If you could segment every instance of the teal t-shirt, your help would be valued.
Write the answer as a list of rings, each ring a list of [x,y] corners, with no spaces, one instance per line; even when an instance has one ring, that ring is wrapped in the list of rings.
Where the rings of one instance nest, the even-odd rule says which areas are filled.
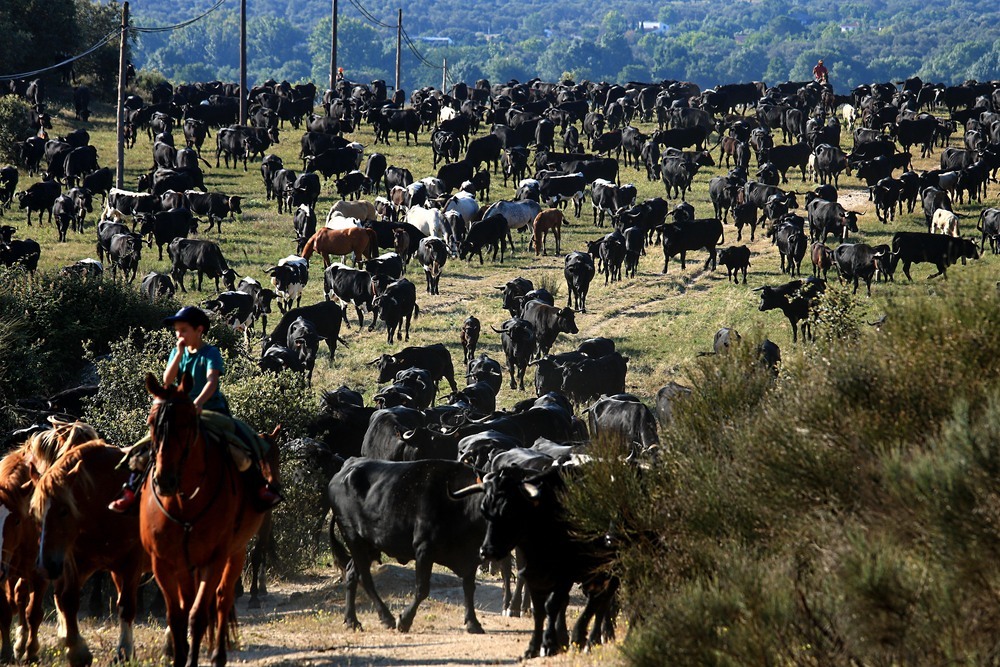
[[[197,351],[192,353],[185,347],[181,358],[178,375],[178,380],[186,372],[192,377],[193,384],[189,394],[193,400],[199,395],[207,383],[208,371],[212,369],[218,370],[220,377],[225,374],[224,363],[219,349],[213,345],[205,344]],[[219,387],[202,408],[206,410],[228,413],[228,404]],[[168,365],[173,361],[177,354],[176,346],[171,352],[168,361]]]

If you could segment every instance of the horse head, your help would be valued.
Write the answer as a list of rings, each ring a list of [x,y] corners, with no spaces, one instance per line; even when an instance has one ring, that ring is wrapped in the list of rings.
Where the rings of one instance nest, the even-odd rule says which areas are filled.
[[[59,458],[35,483],[36,487],[31,502],[31,511],[41,530],[37,561],[38,568],[44,570],[51,581],[61,577],[67,562],[72,562],[72,550],[80,530],[81,508],[78,499],[92,495],[94,491],[94,482],[90,475],[83,467],[83,460],[80,454],[86,447],[77,447]]]
[[[163,387],[151,372],[146,375],[146,389],[154,398],[148,421],[151,431],[154,466],[152,474],[152,482],[156,493],[162,496],[173,496],[180,492],[181,474],[192,448],[200,441],[198,412],[189,394],[192,380],[188,373],[183,374],[178,387]]]

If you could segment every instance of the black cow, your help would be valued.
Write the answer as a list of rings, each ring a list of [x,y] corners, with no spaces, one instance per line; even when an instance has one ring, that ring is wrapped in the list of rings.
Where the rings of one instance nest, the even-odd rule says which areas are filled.
[[[76,202],[69,195],[63,194],[58,197],[53,204],[52,209],[52,214],[55,220],[59,243],[67,240],[67,231],[77,218]]]
[[[498,286],[494,288],[501,291],[502,307],[508,311],[512,317],[519,317],[523,305],[524,297],[535,289],[531,280],[523,277],[518,277],[509,281],[503,286]]]
[[[393,279],[398,279],[402,277],[404,266],[403,260],[400,255],[394,252],[390,252],[370,260],[366,260],[363,265],[365,270],[372,275],[382,274]],[[412,245],[412,230],[411,233],[411,247]]]
[[[439,282],[442,270],[447,260],[449,253],[447,245],[443,239],[432,236],[420,240],[417,253],[417,257],[424,269],[427,283],[427,293],[434,295],[439,294]]]
[[[8,243],[0,243],[0,264],[9,267],[16,265],[22,265],[29,273],[34,274],[41,253],[41,249],[38,243],[30,239],[17,239],[13,240]]]
[[[798,330],[800,323],[804,340],[811,335],[810,313],[817,305],[819,295],[825,290],[826,282],[819,279],[809,278],[804,282],[799,279],[780,286],[763,286],[754,291],[761,291],[761,299],[758,310],[762,312],[774,309],[780,309],[785,315],[793,329],[793,342],[797,341]]]
[[[410,368],[418,368],[428,371],[436,385],[442,377],[447,380],[453,393],[457,391],[457,387],[454,377],[454,369],[450,353],[444,345],[439,343],[423,347],[412,346],[390,355],[382,355],[368,364],[375,365],[379,371],[378,382],[385,382],[393,379],[398,372]]]
[[[660,166],[660,175],[666,189],[667,198],[679,196],[682,200],[686,199],[686,192],[690,188],[692,179],[699,169],[698,165],[684,157],[677,157],[665,155]]]
[[[580,538],[567,521],[559,497],[565,487],[558,468],[526,479],[527,473],[516,468],[503,468],[479,484],[455,494],[461,496],[468,493],[483,492],[482,511],[488,522],[481,553],[486,558],[504,558],[514,547],[520,547],[525,561],[520,573],[527,584],[532,601],[535,625],[525,658],[537,657],[541,650],[546,655],[553,655],[570,642],[560,624],[573,583],[580,582],[590,593],[587,605],[574,628],[572,642],[583,647],[590,618],[595,618],[594,630],[590,636],[590,644],[600,643],[602,622],[609,619],[618,585],[618,579],[604,573],[613,555],[603,539]]]
[[[806,207],[810,230],[810,236],[811,240],[825,243],[828,235],[832,233],[840,237],[841,241],[846,240],[849,232],[858,232],[857,219],[862,214],[846,210],[839,202],[831,202],[820,199],[813,199]]]
[[[355,612],[355,596],[359,580],[376,607],[383,625],[405,632],[410,629],[419,604],[429,593],[432,564],[445,565],[462,579],[466,612],[464,622],[468,633],[483,633],[474,606],[475,577],[480,563],[479,548],[485,534],[485,523],[476,498],[453,500],[449,492],[475,482],[476,474],[470,467],[456,461],[388,462],[351,458],[330,481],[328,495],[337,525],[350,553],[346,553],[331,531],[331,547],[342,568],[346,569],[347,595],[345,605],[345,623],[357,630],[361,628]],[[371,562],[383,554],[404,563],[415,560],[416,583],[413,601],[396,621],[376,591],[370,573]]]
[[[622,393],[615,393],[600,398],[587,409],[589,420],[590,434],[593,439],[604,438],[618,442],[633,456],[641,454],[659,445],[656,419],[651,409],[645,405],[634,395]]]
[[[347,303],[353,303],[358,317],[359,328],[364,326],[363,305],[372,312],[374,295],[371,276],[368,272],[350,268],[338,263],[332,263],[324,272],[324,293],[328,301],[332,297],[336,297],[343,307],[345,322],[350,326],[347,316]]]
[[[663,273],[667,272],[669,259],[675,255],[680,254],[682,269],[686,269],[686,253],[691,250],[708,249],[709,255],[705,262],[704,269],[708,270],[710,263],[714,271],[716,265],[717,257],[716,248],[717,244],[724,243],[724,232],[721,221],[716,218],[690,220],[686,222],[665,224],[660,227],[664,256],[664,264]]]
[[[367,193],[377,195],[387,170],[387,161],[385,156],[379,153],[371,153],[367,159],[365,173],[369,180]]]
[[[39,212],[39,224],[41,224],[42,213],[46,211],[50,214],[47,221],[52,222],[52,209],[55,202],[61,193],[61,187],[59,183],[54,181],[43,181],[33,184],[25,191],[16,194],[20,209],[26,209],[28,225],[31,226],[31,214],[33,210]]]
[[[998,237],[1000,237],[1000,209],[992,208],[986,208],[981,211],[976,229],[982,233],[980,253],[984,253],[986,239],[989,238],[993,254],[998,254]]]
[[[184,118],[182,126],[186,147],[193,148],[200,154],[205,140],[209,133],[208,126],[206,122],[202,120],[193,118]]]
[[[415,286],[404,277],[386,286],[384,291],[375,298],[373,305],[379,310],[379,318],[386,322],[387,330],[387,342],[391,343],[395,333],[397,340],[403,339],[403,324],[405,319],[405,340],[409,341],[409,331],[411,319],[419,316],[419,308],[416,302],[416,293]]]
[[[216,290],[219,291],[219,279],[229,267],[218,245],[212,241],[181,238],[176,238],[168,244],[168,254],[172,263],[171,275],[183,292],[187,291],[182,280],[187,270],[197,271],[198,277],[197,289],[201,292],[203,276],[207,276],[215,280]]]
[[[576,334],[579,330],[576,324],[574,311],[570,308],[558,308],[538,301],[533,300],[524,304],[521,317],[531,323],[535,330],[536,335],[537,349],[536,358],[548,354],[559,333]]]
[[[173,298],[176,289],[172,280],[168,274],[152,271],[145,275],[141,282],[140,289],[141,294],[151,301],[154,301],[161,298]]]
[[[458,160],[460,144],[459,140],[454,133],[441,130],[435,130],[431,136],[431,142],[433,157],[433,168],[437,168],[439,161],[443,160],[446,164]]]
[[[594,277],[595,270],[593,257],[584,252],[575,251],[567,254],[562,274],[566,277],[566,287],[568,294],[566,298],[566,307],[579,311],[583,313],[587,312],[587,294],[590,290],[590,284]]]
[[[501,152],[503,147],[500,137],[492,133],[470,141],[466,150],[465,160],[473,165],[476,170],[481,164],[485,163],[488,167],[491,162],[493,163],[493,174],[498,171]]]
[[[109,167],[104,167],[84,176],[81,182],[81,188],[89,191],[92,195],[101,194],[103,202],[106,202],[108,194],[114,186],[114,173]]]
[[[318,332],[315,324],[303,317],[297,317],[289,326],[287,333],[287,348],[295,352],[298,356],[302,366],[306,373],[307,385],[311,386],[312,376],[319,344],[324,339]]]
[[[902,262],[904,273],[908,279],[913,280],[908,270],[913,263],[928,262],[936,265],[938,272],[928,277],[933,278],[940,275],[946,278],[947,267],[954,264],[959,260],[979,259],[979,252],[972,240],[922,232],[897,232],[892,239],[892,256],[890,262],[891,271],[894,271],[899,262]]]
[[[526,320],[515,317],[504,322],[499,329],[494,328],[495,331],[501,334],[501,345],[507,360],[507,366],[510,377],[510,388],[515,391],[518,387],[518,378],[520,385],[520,389],[524,391],[524,376],[526,369],[537,346],[535,330],[532,324]]]
[[[568,364],[563,369],[562,391],[575,403],[580,404],[604,395],[610,395],[624,392],[628,358],[624,357],[617,351],[597,359],[588,359]]]
[[[495,262],[498,249],[500,254],[500,261],[502,265],[506,246],[506,241],[509,230],[508,222],[504,216],[498,214],[491,216],[472,225],[460,247],[459,259],[467,259],[471,262],[473,256],[478,255],[482,265],[484,261],[482,252],[485,247],[493,246],[493,258]]]
[[[316,333],[324,339],[329,351],[328,365],[332,367],[338,342],[346,344],[339,336],[343,318],[343,313],[340,307],[333,302],[324,301],[314,304],[292,309],[285,313],[270,335],[263,338],[262,343],[262,356],[270,347],[287,342],[289,330],[293,322],[300,317],[312,322],[315,327]]]
[[[216,225],[217,231],[221,233],[221,221],[228,217],[232,217],[237,214],[242,215],[241,204],[243,199],[239,196],[229,196],[215,192],[207,193],[190,190],[185,192],[192,212],[198,215],[207,216],[209,220],[207,231],[211,231],[212,227]]]
[[[470,364],[474,358],[481,331],[481,324],[477,317],[469,316],[463,323],[460,334],[460,338],[463,348],[463,360],[466,365]]]
[[[871,297],[871,283],[874,277],[879,263],[889,261],[884,250],[878,251],[866,244],[845,244],[840,245],[832,251],[841,279],[849,281],[853,279],[854,286],[853,293],[856,294],[860,279],[865,281],[868,296]]]
[[[291,208],[305,204],[315,209],[320,194],[321,188],[319,177],[313,173],[302,173],[295,178],[292,188],[288,191],[287,206]]]
[[[158,260],[163,261],[163,246],[169,244],[176,238],[187,238],[189,234],[197,233],[197,222],[188,208],[175,208],[168,211],[163,211],[151,214],[142,214],[137,217],[140,222],[140,234],[147,236],[154,240],[158,247]]]
[[[306,156],[304,172],[318,172],[323,175],[324,179],[328,179],[334,175],[340,176],[357,168],[359,158],[358,153],[353,147],[329,149],[316,155]]]
[[[719,249],[718,264],[726,267],[727,271],[727,282],[731,277],[735,285],[739,282],[738,277],[739,272],[742,271],[743,277],[743,284],[747,283],[747,270],[750,266],[750,260],[751,254],[749,248],[744,245]]]
[[[779,252],[782,272],[792,276],[801,274],[801,263],[804,257],[808,244],[800,217],[790,214],[777,222],[771,233]]]
[[[936,210],[941,209],[953,212],[952,204],[948,193],[934,186],[923,189],[920,193],[928,232],[930,231],[933,215]]]
[[[783,183],[788,183],[787,172],[791,167],[798,167],[802,175],[802,181],[805,182],[806,170],[812,150],[808,144],[801,141],[795,144],[787,146],[776,146],[763,152],[761,158],[775,165],[781,176]]]
[[[134,281],[141,258],[141,252],[142,240],[140,235],[129,233],[115,234],[110,240],[109,249],[109,258],[112,270],[112,278],[115,279],[118,267],[123,270],[123,278],[129,283]]]
[[[352,200],[358,199],[362,191],[367,191],[371,189],[371,181],[366,175],[354,169],[335,181],[335,186],[338,196],[339,194],[344,201],[349,195]]]
[[[124,234],[130,231],[126,225],[109,221],[100,221],[97,227],[97,240],[96,249],[99,260],[103,262],[105,255],[110,256],[110,243],[112,238],[117,234]]]

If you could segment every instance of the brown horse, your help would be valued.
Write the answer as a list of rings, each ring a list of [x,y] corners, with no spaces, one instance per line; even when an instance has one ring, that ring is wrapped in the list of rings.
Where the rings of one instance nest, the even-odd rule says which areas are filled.
[[[354,227],[346,229],[335,229],[323,228],[317,231],[306,243],[301,254],[303,258],[308,259],[314,251],[322,255],[325,268],[330,264],[329,255],[346,255],[353,252],[355,266],[359,265],[362,257],[369,259],[374,257],[378,248],[378,238],[375,231],[367,228]]]
[[[227,629],[235,598],[235,585],[245,561],[247,544],[260,527],[264,515],[251,508],[243,482],[239,478],[226,446],[209,445],[200,429],[197,411],[189,395],[190,379],[185,374],[179,387],[162,387],[151,373],[146,376],[146,389],[155,397],[149,417],[152,439],[152,468],[143,488],[140,512],[142,543],[152,559],[152,569],[166,601],[170,641],[168,651],[176,667],[197,665],[200,646],[206,630],[210,631],[208,641],[215,645],[212,661],[214,665],[225,665],[227,660]],[[277,447],[270,447],[270,471],[277,471]]]
[[[135,656],[132,629],[136,611],[136,595],[142,572],[149,572],[149,561],[139,540],[139,526],[136,517],[114,513],[106,508],[128,477],[128,470],[117,468],[123,454],[120,449],[97,440],[70,448],[36,480],[30,508],[41,529],[37,563],[53,582],[60,629],[71,667],[82,667],[92,663],[91,652],[79,632],[77,617],[82,585],[97,570],[109,570],[118,592],[119,636],[116,659],[125,660]]]
[[[15,655],[20,660],[37,661],[39,656],[38,628],[43,616],[42,597],[49,583],[36,566],[40,531],[30,512],[30,503],[34,487],[33,476],[49,467],[71,447],[98,438],[92,427],[81,422],[63,422],[50,418],[52,428],[32,435],[23,445],[0,460],[0,579],[4,584],[4,591],[0,598],[0,662],[11,663]],[[11,644],[11,626],[15,609],[20,622],[16,644]]]

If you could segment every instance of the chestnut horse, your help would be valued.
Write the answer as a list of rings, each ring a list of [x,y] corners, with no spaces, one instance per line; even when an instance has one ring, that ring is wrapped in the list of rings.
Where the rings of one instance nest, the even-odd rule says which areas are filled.
[[[112,512],[106,507],[117,495],[128,476],[128,470],[117,468],[123,454],[121,449],[96,440],[69,449],[36,480],[30,508],[41,529],[37,563],[53,582],[60,629],[71,667],[82,667],[92,663],[92,654],[80,634],[77,620],[81,586],[97,570],[109,570],[118,592],[119,636],[116,659],[125,660],[134,657],[133,624],[136,612],[136,597],[141,575],[149,570],[149,562],[139,538],[139,525],[136,517]]]
[[[378,251],[378,238],[376,232],[370,228],[354,227],[346,229],[335,229],[323,228],[317,231],[306,243],[301,254],[303,258],[308,259],[313,252],[321,253],[325,267],[330,266],[329,255],[346,255],[353,252],[355,266],[359,266],[362,256],[368,259],[372,259]]]
[[[152,438],[152,468],[144,484],[140,505],[141,541],[152,559],[152,570],[166,600],[169,637],[168,651],[176,667],[197,665],[201,642],[209,629],[208,644],[214,643],[213,665],[226,665],[229,619],[234,609],[235,587],[245,562],[247,545],[262,523],[264,515],[251,507],[247,493],[226,446],[207,443],[200,428],[198,413],[189,395],[190,377],[185,374],[178,387],[162,387],[151,373],[146,376],[146,388],[154,398],[148,421]],[[270,471],[277,471],[277,447],[271,446],[269,454]]]
[[[30,513],[30,503],[34,487],[33,477],[48,468],[71,447],[97,438],[97,433],[89,426],[81,422],[61,422],[50,418],[53,428],[33,434],[23,445],[0,460],[0,577],[4,584],[4,590],[0,597],[0,663],[10,663],[15,658],[35,662],[39,657],[38,629],[43,615],[42,598],[48,583],[41,571],[36,567],[40,530]],[[20,621],[16,645],[11,643],[11,627],[15,609]]]

